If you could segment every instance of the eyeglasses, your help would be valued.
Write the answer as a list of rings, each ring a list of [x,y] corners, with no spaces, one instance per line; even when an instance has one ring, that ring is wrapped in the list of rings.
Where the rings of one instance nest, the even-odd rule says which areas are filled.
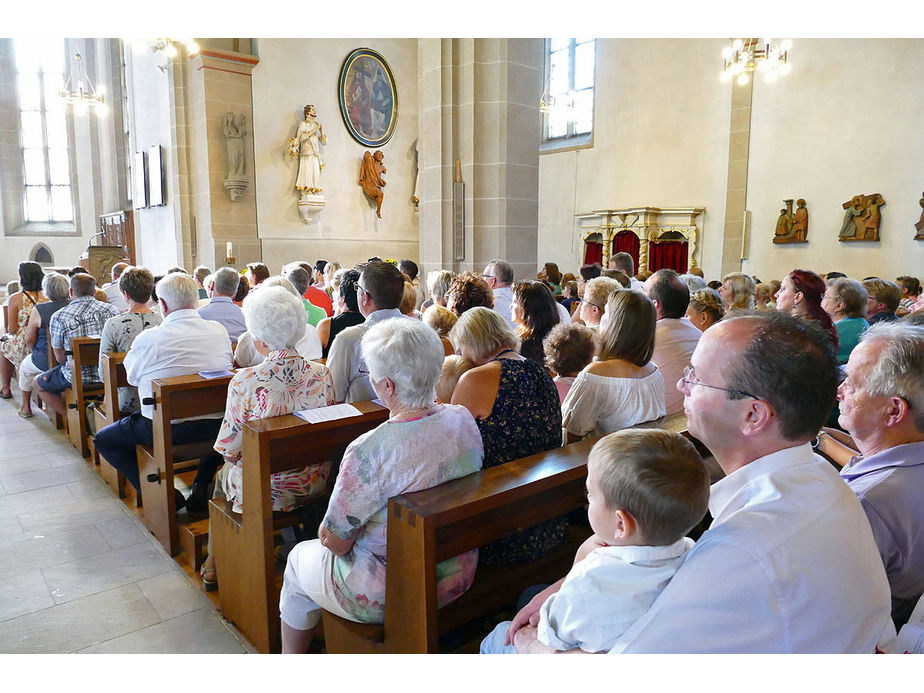
[[[715,386],[704,384],[696,376],[692,365],[689,365],[684,368],[679,381],[691,387],[697,385],[708,388],[724,391],[739,397],[747,397],[755,399],[760,399],[760,398],[748,392]]]
[[[495,275],[483,274],[480,276],[485,279],[492,278],[496,278]]]
[[[365,294],[368,293],[363,286],[357,283],[355,285],[357,293],[357,296],[361,293]]]
[[[584,299],[579,299],[579,302],[597,308],[599,311],[601,308],[601,306],[592,303]]]

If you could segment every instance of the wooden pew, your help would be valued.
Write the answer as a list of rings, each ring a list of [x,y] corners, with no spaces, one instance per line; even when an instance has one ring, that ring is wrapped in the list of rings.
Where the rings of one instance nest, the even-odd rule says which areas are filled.
[[[505,603],[513,603],[524,588],[542,582],[552,582],[566,574],[574,558],[574,545],[550,560],[542,560],[522,566],[478,566],[473,587],[456,601],[437,611],[436,566],[439,562],[585,505],[586,458],[597,438],[591,438],[557,449],[513,461],[425,490],[391,498],[388,507],[386,593],[384,625],[354,623],[325,611],[322,618],[327,653],[430,653],[439,651],[439,635],[459,625],[492,613]]]
[[[276,576],[273,548],[274,524],[278,530],[281,514],[272,512],[270,474],[329,460],[334,463],[328,482],[328,491],[332,489],[340,459],[346,447],[359,436],[387,420],[388,410],[373,402],[357,402],[352,404],[364,414],[360,416],[312,424],[292,415],[252,421],[244,424],[242,450],[244,507],[242,514],[232,512],[232,503],[222,498],[212,499],[209,505],[213,551],[219,583],[220,610],[262,653],[280,652],[280,628],[278,602],[282,576]],[[326,507],[326,496],[318,500]]]
[[[51,411],[43,402],[42,405],[45,409],[49,417],[54,424],[56,429],[67,435],[67,418],[62,416],[56,412]],[[43,325],[42,329],[45,331],[47,350],[47,361],[49,369],[57,365],[57,360],[51,345],[50,331],[48,325]]]
[[[97,337],[78,337],[71,339],[70,350],[65,352],[72,357],[71,374],[71,387],[64,391],[63,395],[67,410],[67,419],[68,437],[74,447],[86,459],[90,454],[87,430],[86,405],[91,399],[99,399],[104,391],[102,383],[84,383],[81,376],[81,368],[85,366],[97,366],[101,339]]]
[[[144,511],[141,520],[160,542],[172,557],[178,554],[180,548],[174,489],[174,478],[177,473],[196,469],[199,457],[213,451],[214,439],[186,445],[174,445],[170,421],[225,411],[228,385],[232,376],[206,379],[196,374],[152,380],[153,416],[153,447],[137,446],[141,493]]]
[[[122,418],[119,408],[118,388],[128,386],[127,377],[123,362],[125,356],[124,352],[102,354],[103,370],[101,374],[103,382],[103,400],[94,411],[96,430],[98,431]],[[100,474],[112,491],[120,498],[124,498],[131,487],[127,485],[124,476],[108,463],[91,444],[93,448],[94,463],[98,465]],[[135,505],[140,507],[141,499],[140,494],[135,494]]]

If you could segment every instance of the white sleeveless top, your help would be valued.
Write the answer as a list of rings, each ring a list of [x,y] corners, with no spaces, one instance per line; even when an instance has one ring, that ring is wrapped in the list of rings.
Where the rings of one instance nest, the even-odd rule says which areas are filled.
[[[660,370],[656,367],[655,371],[642,378],[625,378],[604,376],[588,373],[586,368],[580,372],[562,404],[563,428],[575,436],[603,435],[665,416],[665,384]]]

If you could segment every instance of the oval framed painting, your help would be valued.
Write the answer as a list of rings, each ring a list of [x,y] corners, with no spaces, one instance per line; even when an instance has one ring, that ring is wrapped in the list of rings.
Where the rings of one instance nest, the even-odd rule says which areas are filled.
[[[393,74],[385,58],[375,50],[359,47],[348,54],[341,67],[338,92],[340,109],[344,124],[354,139],[364,146],[373,148],[382,146],[389,141],[395,130],[398,114],[398,94]]]

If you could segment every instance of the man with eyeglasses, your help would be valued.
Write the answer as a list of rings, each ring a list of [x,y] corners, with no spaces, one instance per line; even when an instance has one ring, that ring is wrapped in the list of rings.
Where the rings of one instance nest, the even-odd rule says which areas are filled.
[[[367,329],[378,322],[392,318],[413,319],[403,315],[399,308],[403,297],[404,277],[398,268],[387,262],[374,260],[367,263],[363,268],[356,286],[356,293],[359,310],[366,319],[362,324],[349,327],[340,332],[332,343],[326,364],[333,377],[336,401],[341,402],[367,401],[376,398],[361,351],[361,340]]]
[[[506,320],[511,327],[515,328],[511,315],[512,292],[511,287],[514,280],[514,267],[506,261],[501,259],[494,259],[487,264],[481,276],[491,289],[494,296],[494,310]]]
[[[907,622],[912,610],[924,591],[924,503],[920,494],[924,488],[924,327],[897,322],[873,325],[861,338],[859,345],[851,352],[846,367],[846,378],[839,387],[840,413],[838,422],[852,437],[841,442],[842,433],[826,428],[818,435],[817,448],[843,466],[840,474],[858,497],[871,525],[892,592],[892,617],[897,629]]]
[[[582,323],[594,331],[598,330],[608,297],[613,293],[622,289],[618,281],[603,276],[590,279],[585,288],[584,295],[581,299],[577,314]]]
[[[828,462],[812,453],[811,443],[833,406],[837,383],[837,363],[829,340],[819,327],[775,310],[724,320],[704,333],[677,387],[683,394],[689,432],[705,444],[727,476],[712,485],[709,506],[713,521],[652,607],[621,636],[612,653],[872,653],[878,648],[889,650],[896,632],[890,618],[889,585],[866,517],[857,499]],[[514,640],[519,652],[541,652],[533,626],[519,629]],[[531,602],[513,621],[522,626],[530,617]]]

